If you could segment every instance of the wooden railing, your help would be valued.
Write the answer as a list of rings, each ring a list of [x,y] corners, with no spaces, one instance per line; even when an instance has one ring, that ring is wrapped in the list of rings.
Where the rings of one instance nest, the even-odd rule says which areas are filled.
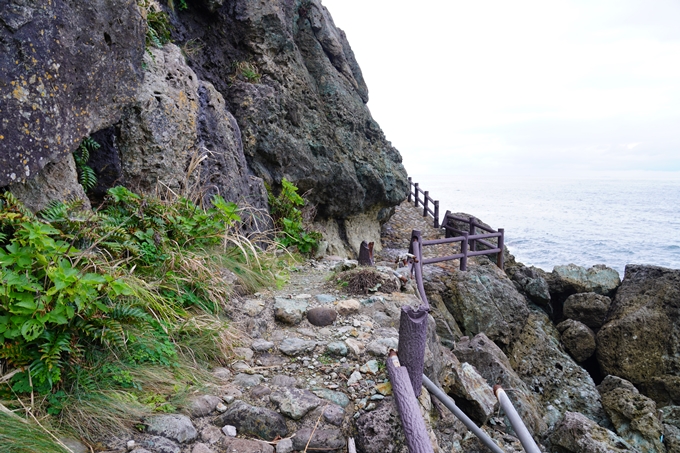
[[[433,200],[429,195],[429,191],[424,191],[419,187],[419,183],[413,183],[411,177],[408,177],[409,185],[409,192],[408,201],[413,202],[416,208],[422,205],[423,209],[423,217],[427,217],[429,213],[434,219],[433,225],[435,229],[440,227],[439,220],[439,200]],[[422,199],[420,198],[420,194],[422,194]],[[432,207],[430,209],[430,202]]]

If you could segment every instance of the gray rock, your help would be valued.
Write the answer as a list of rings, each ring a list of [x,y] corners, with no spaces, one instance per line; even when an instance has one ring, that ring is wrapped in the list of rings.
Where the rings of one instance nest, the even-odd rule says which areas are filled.
[[[294,449],[301,451],[308,445],[308,449],[315,451],[322,451],[333,452],[342,449],[346,446],[346,439],[340,429],[322,429],[302,428],[296,432],[296,436],[292,438]]]
[[[321,398],[329,401],[335,404],[344,408],[348,406],[350,402],[350,399],[344,393],[327,389],[314,389],[312,392],[317,396]]]
[[[304,300],[298,299],[287,299],[279,297],[275,298],[274,311],[275,319],[280,322],[291,325],[297,324],[301,322],[308,307],[308,303]]]
[[[256,299],[247,299],[243,305],[243,310],[248,316],[254,317],[260,314],[264,310],[265,304],[264,300]]]
[[[335,341],[337,342],[331,342],[326,346],[326,350],[329,354],[337,356],[347,356],[348,352],[348,348],[344,342]]]
[[[224,443],[224,452],[230,452],[265,453],[274,453],[274,447],[265,442],[255,440],[235,438],[228,438]]]
[[[214,421],[216,425],[222,427],[226,425],[234,425],[239,433],[253,435],[267,441],[271,441],[278,436],[285,437],[288,433],[288,429],[284,418],[278,413],[268,409],[252,406],[242,401],[238,400],[233,402],[225,413],[217,417]],[[239,451],[250,451],[248,450],[236,450]]]
[[[223,436],[223,432],[216,426],[209,425],[201,430],[200,435],[200,439],[205,443],[212,445],[216,444],[222,440]]]
[[[366,352],[377,357],[381,357],[382,358],[386,357],[390,349],[397,350],[398,344],[398,339],[393,337],[387,338],[379,338],[369,343],[366,348]]]
[[[337,298],[335,296],[327,294],[317,294],[315,297],[318,303],[325,304],[330,304],[336,301]]]
[[[321,405],[321,400],[310,391],[288,387],[283,387],[273,392],[270,396],[270,400],[277,405],[280,412],[285,415],[294,420],[299,420],[310,411]]]
[[[613,424],[618,434],[642,453],[662,453],[666,451],[660,438],[664,432],[662,424],[657,417],[656,405],[653,400],[642,395],[638,391],[631,383],[621,378],[608,375],[597,388],[602,396],[602,404]]]
[[[373,411],[361,414],[356,420],[356,442],[357,450],[367,453],[407,453],[408,449],[406,446],[403,431],[397,410],[395,408],[391,398],[386,398],[383,403],[379,405],[377,409]]]
[[[188,410],[192,417],[203,417],[209,414],[214,411],[218,404],[222,403],[222,398],[212,395],[199,395],[201,396],[194,397],[189,400],[188,406]]]
[[[134,448],[134,449],[129,452],[131,453],[153,453],[148,450],[143,448]]]
[[[310,323],[316,326],[327,326],[333,324],[337,317],[337,312],[333,308],[327,307],[316,307],[311,309],[307,313],[307,318]]]
[[[193,446],[191,453],[216,453],[210,447],[202,443],[198,443]]]
[[[360,372],[368,374],[376,375],[379,373],[380,369],[379,365],[377,361],[378,360],[370,360],[360,367]]]
[[[355,357],[360,357],[363,353],[366,347],[364,343],[358,340],[352,338],[348,338],[345,342],[349,349]]]
[[[230,437],[236,437],[237,435],[237,430],[235,426],[231,425],[225,425],[222,429],[222,433],[227,436]]]
[[[589,293],[580,293],[569,296],[564,303],[564,317],[578,321],[593,329],[598,329],[604,324],[607,313],[611,304],[611,298],[593,292]]]
[[[524,266],[521,262],[515,265],[506,267],[506,272],[519,290],[527,295],[531,301],[541,306],[547,306],[550,302],[550,295],[548,283],[543,277],[537,268]]]
[[[680,357],[677,353],[680,348],[680,312],[677,307],[680,296],[680,271],[655,266],[627,265],[623,282],[618,289],[605,324],[597,334],[597,359],[604,373],[621,377],[635,384],[642,392],[662,405],[676,404],[680,406],[680,377],[676,370],[680,369]]]
[[[51,201],[56,200],[65,202],[74,199],[82,200],[84,209],[90,209],[90,203],[83,189],[78,180],[78,176],[73,156],[68,154],[60,160],[47,164],[34,178],[22,183],[16,183],[9,186],[11,191],[31,212],[36,212],[47,207]]]
[[[251,375],[252,374],[238,373],[234,378],[232,382],[234,385],[247,388],[257,386],[262,382],[263,376],[259,374],[255,374]]]
[[[561,340],[567,350],[577,362],[583,362],[593,355],[596,349],[596,338],[595,334],[589,327],[582,323],[572,319],[568,319],[558,325],[557,328],[561,333]]]
[[[508,357],[513,368],[529,388],[539,391],[541,404],[545,409],[545,420],[549,427],[558,422],[566,411],[579,412],[597,422],[604,421],[606,416],[602,407],[599,394],[591,377],[584,369],[577,365],[571,357],[564,352],[560,346],[559,334],[547,316],[541,311],[532,311],[519,338],[511,346]]]
[[[360,372],[355,370],[350,376],[347,382],[348,387],[353,385],[359,383],[363,378]]]
[[[553,270],[553,274],[563,281],[563,284],[572,286],[576,292],[592,292],[603,295],[611,295],[621,282],[619,275],[617,271],[604,265],[595,265],[588,269],[570,263],[569,265],[555,266]]]
[[[675,426],[680,428],[680,406],[665,406],[660,409],[662,415],[663,423]]]
[[[270,388],[264,385],[258,385],[256,386],[251,388],[251,395],[255,398],[262,398],[262,397],[270,395],[272,391],[271,390]]]
[[[255,339],[251,345],[252,349],[257,352],[264,352],[269,350],[273,348],[275,345],[273,342],[264,340],[265,339],[257,339],[256,341]]]
[[[507,276],[495,265],[489,263],[472,266],[465,272],[457,272],[446,276],[443,281],[445,286],[441,295],[446,306],[453,316],[465,335],[470,336],[483,332],[493,341],[502,345],[508,345],[519,335],[527,319],[529,311],[524,297],[520,294]]]
[[[664,445],[667,452],[676,452],[680,451],[680,428],[674,425],[664,424]]]
[[[177,414],[169,414],[167,415],[159,415],[148,417],[145,421],[147,425],[147,432],[151,434],[160,436],[174,440],[180,443],[191,442],[199,435],[188,416]]]
[[[99,5],[88,2],[4,2],[0,15],[3,25],[0,31],[1,52],[0,71],[3,75],[3,82],[0,88],[0,111],[3,117],[0,132],[0,187],[34,177],[47,163],[59,161],[76,149],[82,140],[93,132],[116,123],[122,115],[124,109],[132,100],[144,76],[141,65],[145,44],[146,25],[135,2],[127,0],[113,0]]]
[[[294,451],[293,441],[289,438],[284,438],[286,439],[282,439],[277,443],[276,448],[276,453],[290,453]]]
[[[308,340],[304,340],[297,338],[285,338],[279,346],[279,350],[284,354],[290,356],[296,356],[300,354],[305,352],[309,352],[314,350],[317,344],[315,341]]]
[[[237,347],[233,349],[233,350],[235,357],[239,358],[249,363],[252,359],[254,354],[252,349],[248,348],[241,347]]]
[[[473,366],[466,362],[450,368],[450,372],[453,374],[452,379],[454,383],[449,392],[454,394],[460,399],[458,404],[471,418],[484,425],[495,412],[497,408],[498,403],[490,385],[477,371]]]
[[[155,453],[180,453],[180,446],[175,442],[167,438],[158,436],[154,436],[143,440],[139,442],[144,447],[149,449]]]
[[[283,387],[295,387],[297,382],[295,378],[290,376],[284,375],[277,375],[272,378],[271,384],[274,386]]]
[[[339,405],[333,404],[326,406],[323,410],[323,417],[324,421],[332,425],[337,426],[341,426],[343,422],[345,415],[344,409]]]
[[[559,452],[572,453],[632,453],[637,451],[624,440],[610,431],[598,425],[593,421],[581,414],[567,411],[562,419],[556,426],[550,437],[551,444],[560,448]]]

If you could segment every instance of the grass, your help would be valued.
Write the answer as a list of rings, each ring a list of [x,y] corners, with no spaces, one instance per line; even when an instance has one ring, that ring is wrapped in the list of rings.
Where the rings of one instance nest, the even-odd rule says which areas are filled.
[[[0,445],[2,445],[2,451],[6,453],[72,453],[44,430],[32,422],[29,422],[18,416],[0,412]]]

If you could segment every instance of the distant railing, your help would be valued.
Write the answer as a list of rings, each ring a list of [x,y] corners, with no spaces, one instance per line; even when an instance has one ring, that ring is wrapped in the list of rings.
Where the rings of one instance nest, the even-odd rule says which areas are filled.
[[[439,243],[450,243],[461,242],[461,253],[447,257],[439,258],[428,260],[423,264],[445,261],[453,259],[460,259],[460,270],[466,270],[468,257],[482,255],[497,254],[496,261],[497,266],[502,269],[504,268],[504,229],[500,228],[496,231],[489,227],[480,223],[475,217],[466,218],[454,215],[447,211],[442,222],[442,226],[445,230],[445,234],[446,242],[436,242]],[[455,227],[455,222],[466,223],[466,230],[459,229]],[[421,245],[432,245],[433,241],[423,241]],[[497,238],[497,243],[496,245],[486,239]],[[483,250],[477,250],[479,244],[487,248]],[[477,235],[477,229],[483,231]]]
[[[424,191],[419,187],[419,183],[413,183],[411,177],[408,177],[409,185],[409,191],[408,202],[414,202],[415,207],[423,206],[423,217],[427,217],[429,213],[434,219],[433,225],[435,229],[440,227],[439,220],[439,200],[433,200],[429,195],[429,191]],[[422,194],[422,201],[420,198],[420,194]],[[432,208],[430,208],[430,203],[432,203]]]

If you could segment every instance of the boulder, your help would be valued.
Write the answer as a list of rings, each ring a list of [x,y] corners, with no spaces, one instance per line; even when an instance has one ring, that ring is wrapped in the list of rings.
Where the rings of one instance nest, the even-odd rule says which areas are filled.
[[[590,419],[579,413],[571,412],[567,411],[562,419],[556,426],[549,439],[553,446],[558,448],[554,451],[561,453],[633,453],[638,451],[624,440],[610,431],[598,425]]]
[[[619,377],[608,375],[598,387],[600,393],[602,397],[602,403],[618,434],[642,453],[662,453],[666,451],[661,439],[665,429],[657,416],[656,405],[653,400],[644,396],[629,382]]]
[[[322,400],[310,391],[289,387],[284,387],[274,391],[270,396],[271,402],[275,403],[281,413],[294,420],[299,420],[310,411],[321,405]]]
[[[557,325],[557,329],[561,332],[561,340],[565,348],[577,362],[583,362],[592,356],[596,349],[596,338],[595,334],[589,327],[582,323],[572,319],[568,319]]]
[[[473,366],[466,362],[460,363],[456,358],[447,375],[450,380],[450,385],[447,385],[447,393],[456,397],[456,403],[467,415],[480,424],[484,425],[497,409],[498,403],[491,387],[488,383],[485,378],[481,376]]]
[[[627,265],[623,282],[612,303],[606,323],[597,334],[597,359],[604,373],[618,376],[635,384],[642,392],[662,405],[680,404],[680,330],[680,271],[655,266]]]
[[[470,336],[483,332],[493,341],[502,345],[507,345],[517,338],[526,322],[529,311],[526,301],[503,271],[489,262],[482,261],[478,264],[471,264],[466,272],[455,272],[442,278],[445,286],[445,291],[441,296],[446,307],[454,317],[458,325],[465,335]]]
[[[532,266],[528,267],[520,263],[517,263],[513,266],[507,266],[505,270],[507,274],[513,282],[518,290],[523,293],[534,303],[543,307],[547,306],[550,302],[550,295],[548,283],[542,275],[541,270]]]
[[[296,184],[302,193],[306,192],[324,224],[329,244],[338,244],[344,235],[355,255],[362,240],[375,241],[379,248],[379,227],[389,216],[393,207],[405,199],[408,191],[407,176],[398,151],[388,142],[366,106],[368,92],[359,67],[343,32],[336,28],[326,8],[317,0],[302,3],[277,0],[262,3],[244,0],[237,0],[211,14],[191,8],[182,14],[185,20],[178,24],[178,36],[202,43],[189,56],[190,63],[202,80],[210,81],[225,98],[241,129],[246,159],[255,173],[276,189],[284,177]],[[247,78],[239,70],[237,64],[248,61],[253,70]],[[336,255],[338,246],[329,246],[329,253]]]
[[[604,323],[607,314],[611,304],[611,298],[592,292],[587,293],[579,293],[571,295],[565,300],[563,308],[564,312],[564,317],[570,319],[581,322],[592,329],[599,329]]]
[[[559,334],[545,313],[539,310],[534,310],[529,314],[527,322],[519,337],[510,347],[508,357],[513,369],[529,387],[539,394],[539,401],[545,409],[545,421],[549,426],[553,426],[562,419],[566,411],[579,412],[598,423],[604,421],[606,417],[600,401],[600,396],[590,375],[561,349]]]
[[[474,366],[477,372],[486,379],[488,386],[500,385],[505,389],[513,389],[507,393],[514,406],[531,432],[536,435],[542,435],[548,428],[542,418],[544,411],[538,399],[539,389],[532,389],[515,373],[508,359],[501,349],[482,333],[473,338],[463,337],[456,345],[453,351],[460,362],[466,362]],[[456,387],[449,382],[455,375],[451,373],[450,378],[442,378],[442,384],[444,389]]]
[[[180,443],[190,442],[198,437],[198,433],[188,416],[177,414],[169,414],[167,415],[160,415],[149,417],[145,420],[147,427],[147,432],[151,434],[160,436],[174,440]]]
[[[567,265],[555,266],[552,272],[545,275],[549,287],[553,317],[557,322],[561,321],[563,317],[563,305],[566,299],[572,294],[593,292],[601,295],[612,296],[621,282],[619,275],[617,271],[604,265],[595,265],[587,269],[583,267],[572,264]]]
[[[135,0],[113,0],[105,2],[80,2],[69,0],[54,0],[48,2],[26,1],[1,2],[0,11],[0,72],[3,78],[0,87],[0,187],[34,177],[47,163],[60,161],[77,148],[83,139],[93,132],[113,124],[121,118],[125,106],[131,102],[143,77],[142,58],[144,52],[146,24]]]
[[[276,296],[274,306],[274,315],[276,320],[285,324],[292,325],[298,324],[303,320],[309,304],[305,300],[297,299],[289,299],[277,297]]]
[[[317,452],[327,452],[331,453],[341,451],[346,446],[347,441],[341,430],[337,429],[323,429],[303,428],[298,430],[293,438],[293,449],[299,451],[303,451],[306,449]]]
[[[288,433],[286,422],[283,416],[269,409],[252,406],[242,401],[238,400],[230,404],[227,411],[215,419],[213,423],[218,426],[232,425],[236,427],[239,433],[251,435],[255,436],[267,441],[271,441],[278,436],[285,437]],[[250,451],[248,450],[238,450],[241,451]]]

